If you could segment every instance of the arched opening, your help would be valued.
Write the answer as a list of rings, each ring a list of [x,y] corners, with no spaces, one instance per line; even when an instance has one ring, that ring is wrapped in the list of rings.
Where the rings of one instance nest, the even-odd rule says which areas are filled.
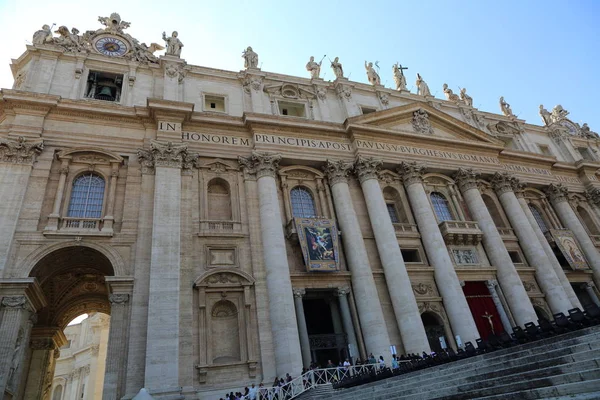
[[[63,386],[59,384],[59,385],[56,386],[53,392],[52,399],[53,400],[62,400],[63,388]]]
[[[292,213],[293,217],[298,217],[307,218],[316,217],[317,215],[314,199],[310,191],[306,187],[298,186],[293,188],[290,192],[290,196],[292,208]]]
[[[97,219],[102,218],[102,213],[105,188],[105,180],[99,175],[92,172],[80,175],[74,179],[67,213],[67,217],[74,218],[86,218]]]
[[[211,324],[213,345],[213,364],[219,364],[240,361],[240,345],[239,334],[238,311],[236,306],[230,301],[226,300],[222,300],[214,304],[211,314],[212,320]]]
[[[600,235],[600,231],[599,231],[597,226],[593,219],[586,209],[578,205],[577,210],[579,215],[583,223],[588,230],[588,232],[592,235]]]
[[[208,202],[208,219],[213,220],[228,221],[232,220],[232,213],[230,189],[229,183],[223,179],[219,178],[213,178],[208,184],[207,192]]]
[[[483,193],[482,198],[491,216],[494,223],[495,223],[496,227],[505,227],[505,224],[500,214],[500,212],[497,206],[493,200],[489,195]]]
[[[543,233],[545,233],[549,231],[549,229],[542,215],[542,214],[537,207],[529,203],[529,207],[539,227]]]
[[[534,309],[537,316],[538,320],[542,320],[543,319],[548,321],[552,320],[551,319],[546,311],[542,308],[538,306],[534,306]]]
[[[444,326],[442,320],[437,314],[427,311],[421,314],[421,318],[425,329],[429,344],[432,351],[437,353],[442,351],[442,339],[445,344],[445,347],[449,345],[445,336]]]
[[[388,213],[393,224],[394,223],[407,223],[409,222],[405,211],[399,194],[396,189],[390,187],[386,187],[383,191],[384,198],[385,200]]]
[[[452,220],[454,219],[451,211],[450,206],[448,201],[444,195],[438,192],[432,192],[430,195],[431,202],[435,213],[439,222]]]

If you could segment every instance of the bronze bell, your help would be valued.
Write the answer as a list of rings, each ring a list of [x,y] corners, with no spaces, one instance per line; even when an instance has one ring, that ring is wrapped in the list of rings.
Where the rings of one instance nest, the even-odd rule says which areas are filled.
[[[96,96],[95,97],[96,99],[103,100],[114,101],[114,99],[111,88],[107,86],[102,86],[100,90]]]

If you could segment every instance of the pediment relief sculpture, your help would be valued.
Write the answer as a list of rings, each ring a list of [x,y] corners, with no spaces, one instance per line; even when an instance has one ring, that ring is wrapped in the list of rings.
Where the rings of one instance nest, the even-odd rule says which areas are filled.
[[[218,270],[213,270],[205,274],[197,279],[194,284],[195,287],[228,287],[251,286],[254,284],[254,279],[249,275],[242,271],[227,269],[220,269]]]
[[[292,99],[315,99],[317,95],[316,93],[306,87],[297,84],[283,83],[279,83],[272,85],[264,85],[264,91],[271,96],[279,96],[283,98]]]

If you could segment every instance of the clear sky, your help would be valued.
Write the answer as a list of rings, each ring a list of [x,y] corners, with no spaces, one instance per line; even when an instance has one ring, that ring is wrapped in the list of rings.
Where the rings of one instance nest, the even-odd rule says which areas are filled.
[[[70,29],[75,25],[81,32],[100,28],[97,18],[118,11],[123,19],[132,23],[127,32],[142,42],[163,44],[160,33],[177,30],[184,45],[182,57],[192,64],[237,71],[243,68],[242,50],[250,44],[258,54],[262,70],[309,77],[304,65],[312,54],[318,60],[326,54],[330,59],[338,55],[350,80],[367,82],[363,64],[365,60],[379,62],[381,79],[387,88],[393,86],[391,67],[396,61],[408,67],[407,76],[408,86],[414,92],[415,73],[420,72],[437,98],[443,98],[442,86],[445,82],[457,93],[460,87],[466,87],[476,107],[484,111],[499,113],[498,98],[503,95],[515,114],[531,123],[541,124],[537,108],[541,103],[548,109],[560,104],[571,113],[569,117],[577,123],[587,122],[592,130],[600,132],[600,111],[598,97],[600,90],[600,0],[537,1],[531,0],[423,1],[232,1],[228,0],[198,1],[107,0],[99,2],[78,1],[0,0],[0,36],[4,41],[0,62],[0,87],[11,87],[13,79],[8,64],[23,52],[33,33],[44,24],[66,25]],[[333,75],[328,65],[321,70],[325,80],[332,79]]]

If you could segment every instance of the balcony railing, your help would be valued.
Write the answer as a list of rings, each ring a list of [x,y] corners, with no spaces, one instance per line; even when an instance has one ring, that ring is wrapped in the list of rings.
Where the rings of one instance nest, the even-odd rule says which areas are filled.
[[[459,221],[449,220],[447,221],[442,221],[439,225],[440,230],[446,244],[459,245],[467,244],[468,245],[477,245],[481,240],[483,233],[479,228],[477,222],[471,221]]]
[[[418,237],[419,235],[418,229],[416,224],[404,223],[393,223],[394,228],[395,230],[396,236],[400,237],[411,236]]]
[[[213,220],[204,220],[200,222],[200,231],[199,235],[204,236],[234,236],[238,235],[242,233],[241,228],[241,223],[235,221]]]
[[[62,225],[61,229],[64,230],[87,231],[100,231],[102,219],[86,218],[80,218],[66,217],[62,219]]]
[[[340,334],[327,334],[309,335],[310,350],[325,349],[344,349],[347,345],[347,336],[344,332]]]

